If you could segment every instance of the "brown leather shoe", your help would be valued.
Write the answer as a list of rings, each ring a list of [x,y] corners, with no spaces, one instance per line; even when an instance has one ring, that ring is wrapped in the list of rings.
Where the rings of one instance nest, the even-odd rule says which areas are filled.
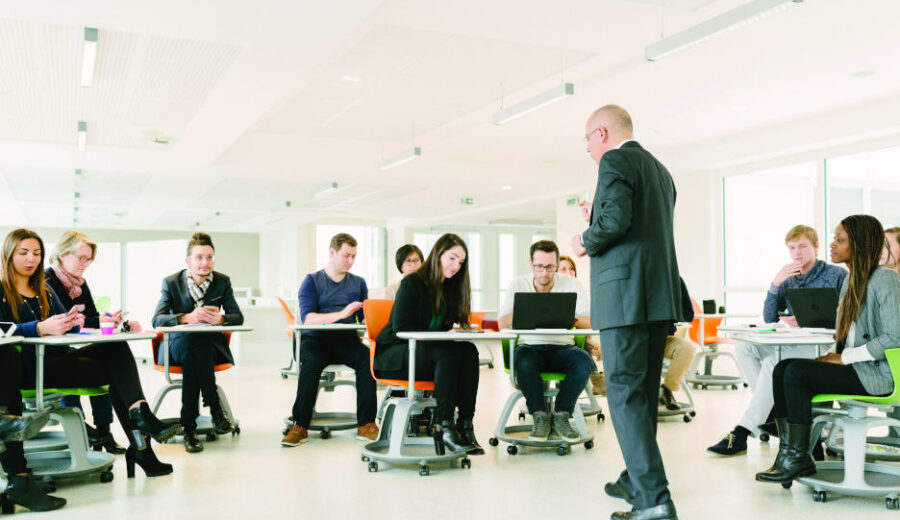
[[[374,441],[378,439],[379,433],[379,429],[375,423],[371,422],[362,426],[359,426],[357,430],[357,439],[364,441]]]
[[[298,425],[293,424],[281,441],[281,445],[285,447],[296,447],[308,440],[308,433],[307,429]]]

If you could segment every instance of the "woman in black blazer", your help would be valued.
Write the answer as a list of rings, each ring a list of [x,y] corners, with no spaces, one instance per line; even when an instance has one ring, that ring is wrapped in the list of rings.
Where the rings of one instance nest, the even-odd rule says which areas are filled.
[[[179,427],[164,424],[152,414],[144,396],[131,348],[114,348],[114,344],[95,344],[75,350],[58,346],[45,345],[44,382],[47,387],[80,387],[109,385],[112,402],[120,423],[128,434],[130,445],[126,453],[126,462],[129,476],[133,476],[135,462],[149,477],[172,473],[172,466],[158,461],[145,437],[163,442],[177,433]],[[38,234],[26,229],[17,229],[8,234],[0,249],[0,285],[3,291],[0,306],[0,321],[17,323],[16,335],[35,337],[78,332],[85,319],[83,314],[66,310],[55,293],[46,285],[43,266],[44,245]],[[28,477],[22,442],[9,442],[5,453],[0,456],[4,470],[8,473],[10,485],[5,494],[9,500],[34,510],[41,507],[43,500],[33,499],[38,494],[46,500],[46,496]],[[22,388],[34,388],[36,364],[34,345],[21,345]]]
[[[414,331],[448,331],[457,323],[467,327],[470,311],[470,286],[466,243],[456,234],[446,234],[438,239],[423,266],[417,271],[403,278],[396,296],[389,320],[377,338],[374,365],[375,375],[383,378],[404,379],[408,376],[409,358],[407,341],[397,337],[397,332]],[[416,375],[419,380],[434,381],[437,405],[435,413],[436,440],[452,450],[478,454],[485,453],[474,436],[473,422],[479,377],[479,365],[477,349],[473,343],[461,341],[431,341],[419,343],[416,353]],[[454,412],[458,417],[454,423]]]
[[[83,305],[84,327],[96,329],[100,327],[100,314],[97,309],[90,289],[83,277],[84,271],[95,259],[97,252],[97,244],[81,233],[71,230],[63,233],[50,256],[52,266],[46,270],[46,283],[55,293],[65,309],[70,309],[76,305]],[[117,444],[110,430],[110,426],[113,420],[113,411],[109,394],[89,397],[94,420],[94,427],[86,426],[91,447],[102,448],[113,454],[123,454],[126,450]],[[66,406],[80,406],[79,396],[69,396],[63,400]],[[117,314],[107,316],[109,321],[115,321],[117,326],[124,320]],[[140,325],[135,322],[129,322],[129,330],[140,331]],[[124,342],[120,344],[115,344],[115,348],[128,348]]]

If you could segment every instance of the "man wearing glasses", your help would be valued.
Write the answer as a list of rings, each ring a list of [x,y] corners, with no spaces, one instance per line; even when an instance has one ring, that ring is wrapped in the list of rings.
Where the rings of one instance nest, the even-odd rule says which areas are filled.
[[[533,417],[533,427],[528,439],[538,441],[547,440],[552,430],[561,439],[571,442],[577,442],[581,436],[571,427],[570,420],[579,395],[586,385],[594,366],[591,356],[586,351],[574,345],[574,336],[535,336],[527,337],[528,343],[517,345],[515,352],[515,369],[517,383],[525,398],[528,411]],[[558,246],[552,241],[543,240],[533,243],[530,250],[530,265],[533,273],[515,278],[507,290],[500,310],[499,325],[501,329],[512,327],[514,294],[521,292],[555,292],[576,293],[576,307],[575,328],[590,328],[590,304],[586,291],[574,277],[557,275],[559,256]],[[555,372],[565,374],[565,378],[560,384],[553,415],[545,407],[541,372]]]

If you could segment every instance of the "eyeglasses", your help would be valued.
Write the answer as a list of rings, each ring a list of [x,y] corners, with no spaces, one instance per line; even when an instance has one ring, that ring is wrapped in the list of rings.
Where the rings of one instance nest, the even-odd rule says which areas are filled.
[[[80,264],[85,265],[89,265],[93,260],[94,259],[88,256],[76,255],[70,253],[70,255],[80,263]]]
[[[557,272],[559,265],[532,265],[532,269],[536,272]]]
[[[601,127],[599,127],[584,136],[583,140],[586,144],[587,143],[589,142],[592,135],[601,129]]]
[[[411,257],[413,258],[408,258],[404,260],[404,263],[411,264],[419,264],[423,261],[418,257]]]

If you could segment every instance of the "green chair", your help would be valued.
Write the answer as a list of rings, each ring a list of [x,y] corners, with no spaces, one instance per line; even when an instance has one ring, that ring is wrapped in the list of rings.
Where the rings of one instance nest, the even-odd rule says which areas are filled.
[[[36,410],[47,410],[52,420],[62,426],[63,432],[43,432],[25,443],[26,459],[35,476],[43,478],[46,488],[55,489],[54,479],[66,478],[98,473],[101,482],[109,482],[113,480],[112,466],[115,458],[107,453],[91,451],[86,431],[82,411],[76,407],[64,407],[61,402],[66,395],[92,396],[108,394],[108,387],[102,387],[70,388],[44,388],[42,402],[37,404],[37,390],[22,390],[22,395],[25,402],[26,412]]]
[[[111,307],[111,298],[107,296],[103,296],[94,298],[95,306],[99,313],[106,313],[110,311]]]
[[[828,490],[851,496],[884,496],[887,509],[900,510],[900,467],[876,462],[866,463],[867,433],[869,429],[886,426],[900,428],[900,420],[890,417],[868,416],[867,411],[871,408],[884,412],[889,412],[900,403],[900,347],[885,351],[894,382],[894,390],[890,395],[881,397],[859,395],[819,394],[812,399],[813,403],[836,401],[842,406],[814,419],[812,438],[817,439],[826,425],[831,424],[830,437],[838,431],[843,433],[843,460],[816,462],[816,475],[798,479],[801,483],[813,488],[813,500],[825,503]]]
[[[576,406],[573,415],[575,425],[574,429],[579,433],[580,439],[574,442],[570,442],[560,439],[548,439],[544,441],[534,441],[527,438],[532,428],[532,424],[521,424],[507,425],[518,403],[524,396],[516,383],[514,363],[514,348],[510,348],[510,341],[502,340],[502,355],[505,369],[515,390],[508,398],[499,417],[494,436],[489,439],[489,445],[496,447],[502,441],[509,444],[506,451],[511,455],[518,454],[518,446],[549,448],[555,447],[559,455],[568,454],[573,444],[584,444],[585,449],[591,449],[594,445],[592,436],[587,429],[583,405]],[[547,407],[552,410],[554,400],[558,393],[557,383],[566,378],[564,373],[542,372],[541,377],[544,384],[544,395]],[[601,421],[604,417],[594,395],[589,381],[585,389],[592,403],[591,410]],[[576,336],[576,343],[579,347],[584,348],[584,336]],[[525,419],[525,412],[519,412],[520,421]]]

